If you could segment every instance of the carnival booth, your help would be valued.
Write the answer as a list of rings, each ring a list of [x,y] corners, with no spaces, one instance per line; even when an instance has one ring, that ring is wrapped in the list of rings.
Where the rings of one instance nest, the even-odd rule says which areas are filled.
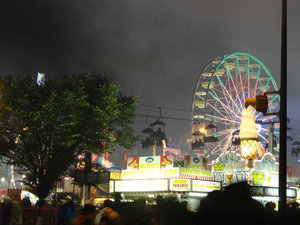
[[[243,158],[240,154],[234,151],[228,151],[223,153],[213,162],[212,173],[213,180],[221,182],[224,186],[228,186],[232,183],[243,181],[247,181],[250,185],[251,191],[254,199],[258,200],[264,204],[269,201],[278,202],[279,198],[278,187],[279,165],[272,153],[266,152],[262,155],[261,159],[253,159],[251,166],[249,166],[248,160]],[[287,188],[287,198],[290,200],[296,199],[297,194],[295,189]]]
[[[215,190],[221,190],[221,182],[212,180],[212,174],[207,168],[207,161],[203,158],[185,156],[183,166],[174,166],[174,162],[172,154],[167,156],[159,156],[137,157],[128,158],[127,163],[127,169],[122,171],[122,180],[110,180],[110,193],[113,194],[117,192],[120,193],[125,201],[131,201],[140,197],[144,197],[150,205],[159,195],[166,198],[173,198],[179,201],[186,201],[191,210],[196,210],[202,197],[206,196],[208,192]]]

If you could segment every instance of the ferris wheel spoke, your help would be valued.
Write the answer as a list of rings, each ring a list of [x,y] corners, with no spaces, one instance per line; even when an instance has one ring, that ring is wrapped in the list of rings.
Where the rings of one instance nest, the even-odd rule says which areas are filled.
[[[219,77],[218,75],[217,77],[218,79],[221,84],[222,91],[224,87],[224,89],[227,94],[227,95],[224,96],[229,96],[229,97],[236,107],[237,111],[238,109],[240,114],[241,112],[239,108],[235,102],[232,97],[229,93],[228,91]]]
[[[217,97],[213,94],[214,93],[208,92],[219,102],[220,102],[224,109],[227,108],[229,111],[226,110],[228,116],[230,117],[230,115],[234,114],[234,115],[238,117],[238,115],[224,103]],[[228,113],[231,112],[232,114]]]
[[[222,140],[226,143],[222,145],[225,147],[222,148],[222,152],[225,152],[232,144],[232,143],[229,138],[225,138]]]
[[[230,101],[228,101],[228,99],[224,96],[227,96],[225,93],[223,88],[220,89],[222,89],[222,93],[224,97],[224,98],[226,101],[228,107],[230,105]],[[233,119],[232,116],[232,114],[226,110],[226,113],[228,116],[229,117],[232,119]],[[215,91],[213,89],[214,94],[217,95]]]
[[[256,92],[259,79],[260,74],[260,70],[261,66],[259,66],[257,76],[255,87],[254,92],[253,98],[254,97],[256,96]]]
[[[261,138],[265,140],[263,141],[266,141],[268,144],[268,139],[263,136],[262,134],[258,133]]]
[[[242,95],[245,96],[244,88],[241,74],[239,74],[240,82],[242,83],[240,83],[242,91]]]
[[[225,130],[221,131],[223,132],[219,132],[215,135],[218,137],[229,134],[230,133],[234,130],[232,129],[229,129]]]
[[[211,153],[212,155],[220,152],[220,148],[221,149],[219,145],[215,145],[217,146],[212,149],[214,150],[211,150]]]
[[[236,56],[236,64],[237,62],[238,73],[241,73],[240,65],[239,60],[237,54]]]
[[[230,77],[235,91],[237,96],[238,95],[237,88],[236,86],[238,85],[236,85],[237,83],[237,76],[236,79],[236,83],[235,83],[232,76],[229,68],[227,62],[225,62],[226,68],[226,70]]]
[[[244,92],[243,96],[245,97],[246,95],[247,90],[246,92],[247,89],[246,86],[248,84],[247,75],[246,73],[244,77],[243,78],[242,74],[239,74],[241,82],[241,85],[242,89]]]
[[[262,119],[263,122],[266,121],[273,119],[277,116],[273,115],[272,116],[266,117]]]
[[[263,95],[267,89],[268,86],[271,79],[271,78],[270,76],[267,82],[263,91]]]
[[[226,67],[226,71],[227,71],[231,79],[236,95],[237,96],[239,96],[237,88],[237,83],[238,83],[237,79],[238,81],[237,74],[235,78],[236,81],[234,82],[232,75],[228,66],[227,62],[225,62]],[[233,102],[235,103],[236,102],[232,99],[232,95],[229,95],[229,93],[227,92],[229,96],[230,96]],[[242,104],[240,98],[238,98],[240,104]],[[237,109],[239,109],[239,108],[236,104]],[[225,88],[224,86],[225,90],[227,90],[226,87]]]
[[[215,116],[210,114],[206,114],[206,116],[213,118],[216,118],[220,120],[227,121],[231,121],[231,120],[226,118]]]
[[[279,97],[278,93],[276,96],[272,98],[272,99],[268,104],[269,107],[271,103],[272,104],[273,103],[275,99]]]
[[[251,96],[250,85],[250,74],[247,74],[248,88],[248,96],[246,97],[250,97]]]
[[[230,119],[226,118],[226,116],[222,113],[215,107],[208,102],[207,103],[207,104],[221,115],[222,117],[220,117],[221,119],[223,116],[224,120],[230,121]]]
[[[226,147],[226,139],[227,140],[225,137],[224,139],[217,143],[216,147],[213,149],[212,154],[219,152],[221,152],[224,147]],[[222,143],[224,143],[225,141],[225,144]]]
[[[231,90],[231,86],[229,78],[229,76],[227,76],[227,83],[229,87],[228,88],[230,95],[232,96]]]

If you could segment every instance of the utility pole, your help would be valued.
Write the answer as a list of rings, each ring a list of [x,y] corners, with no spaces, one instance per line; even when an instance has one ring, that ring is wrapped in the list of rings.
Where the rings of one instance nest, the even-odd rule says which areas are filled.
[[[287,161],[286,163],[287,157],[287,127],[287,0],[282,0],[282,4],[281,39],[281,73],[280,98],[281,96],[280,103],[280,142],[279,165],[279,214],[280,224],[284,225],[286,213],[286,169]]]
[[[269,123],[268,126],[268,135],[269,133],[268,137],[268,141],[269,143],[268,148],[268,152],[271,152],[269,153],[274,154],[273,147],[274,149],[273,142],[273,135],[274,137],[273,133],[274,131],[273,127],[274,123]]]

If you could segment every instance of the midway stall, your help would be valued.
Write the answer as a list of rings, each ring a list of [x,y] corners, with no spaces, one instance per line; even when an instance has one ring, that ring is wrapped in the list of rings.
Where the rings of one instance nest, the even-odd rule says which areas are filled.
[[[278,189],[279,165],[272,153],[266,152],[262,155],[261,159],[254,159],[250,165],[246,159],[242,158],[240,154],[234,151],[226,151],[221,154],[217,159],[213,161],[212,172],[212,176],[214,181],[222,182],[223,186],[227,186],[233,183],[242,181],[246,181],[252,186],[250,186],[253,197],[259,201],[264,204],[269,201],[277,203],[279,198]],[[297,194],[295,189],[287,188],[287,198],[290,200],[296,200]]]
[[[170,156],[159,156],[137,157],[128,158],[127,163],[127,169],[122,171],[122,180],[110,180],[110,192],[113,196],[115,192],[120,193],[124,201],[132,201],[141,197],[145,198],[148,204],[154,204],[158,195],[164,198],[172,198],[181,202],[186,201],[190,210],[194,211],[199,205],[201,198],[207,195],[207,193],[216,190],[222,190],[221,182],[216,181],[212,181],[211,171],[207,169],[206,159],[196,157],[186,156],[184,157],[184,167],[177,166],[179,167],[174,166],[173,156],[169,155]]]

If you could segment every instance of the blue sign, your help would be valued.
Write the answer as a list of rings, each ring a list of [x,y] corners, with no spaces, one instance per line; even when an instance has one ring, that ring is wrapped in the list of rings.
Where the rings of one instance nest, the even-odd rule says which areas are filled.
[[[150,157],[149,157],[144,160],[148,163],[150,163],[154,162],[154,158]]]

